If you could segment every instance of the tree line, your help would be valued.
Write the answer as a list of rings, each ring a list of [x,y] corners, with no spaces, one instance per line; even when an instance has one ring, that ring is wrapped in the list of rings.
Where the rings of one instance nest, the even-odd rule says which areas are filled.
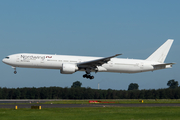
[[[81,87],[81,85],[83,84],[78,81],[74,82],[71,88],[65,87],[66,88],[58,87],[46,87],[34,88],[36,87],[30,88],[25,87],[23,88],[0,88],[0,99],[180,99],[180,87],[177,86],[179,82],[172,80],[166,85],[171,85],[173,86],[175,81],[176,83],[176,87],[175,87],[168,86],[170,87],[165,89],[160,89],[154,90],[156,89],[144,90],[137,90],[139,89],[131,90],[114,90],[110,89],[106,90],[101,90],[93,89],[88,87],[88,88]]]

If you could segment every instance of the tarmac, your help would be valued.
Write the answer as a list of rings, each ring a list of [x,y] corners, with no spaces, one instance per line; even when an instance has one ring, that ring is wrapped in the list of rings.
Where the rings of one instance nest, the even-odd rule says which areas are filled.
[[[166,103],[168,104],[160,103],[154,103],[148,104],[144,103],[134,104],[120,104],[122,103],[114,104],[100,104],[96,103],[88,104],[43,104],[41,103],[48,101],[52,101],[50,100],[38,100],[34,99],[36,100],[0,100],[0,108],[15,108],[15,106],[18,106],[18,108],[31,108],[31,106],[41,106],[41,108],[72,108],[89,107],[168,107],[166,106],[171,107],[180,107],[180,104],[178,103]],[[7,103],[12,103],[10,104],[5,104]],[[24,104],[24,103],[28,103],[29,104]],[[38,101],[38,105],[37,103]]]
[[[180,107],[180,104],[146,104],[143,103],[139,104],[0,104],[0,108],[15,108],[15,106],[18,106],[18,108],[31,108],[31,106],[41,106],[41,108],[73,108],[88,107],[165,107],[170,106],[168,107],[172,106],[171,107],[173,106]]]

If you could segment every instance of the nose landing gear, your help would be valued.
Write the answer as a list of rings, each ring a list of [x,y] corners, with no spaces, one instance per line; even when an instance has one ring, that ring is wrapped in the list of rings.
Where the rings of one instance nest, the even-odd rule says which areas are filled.
[[[11,67],[14,68],[14,74],[17,74],[16,67]]]

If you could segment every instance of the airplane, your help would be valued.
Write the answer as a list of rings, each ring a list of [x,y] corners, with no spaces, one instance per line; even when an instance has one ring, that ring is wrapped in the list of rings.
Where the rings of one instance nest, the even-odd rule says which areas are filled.
[[[135,73],[151,71],[169,68],[172,68],[172,65],[176,63],[164,63],[164,62],[169,51],[174,40],[172,39],[168,39],[164,44],[160,46],[157,50],[146,59],[144,60],[134,59],[130,59],[114,58],[116,57],[123,54],[116,54],[112,56],[106,57],[98,57],[78,56],[62,55],[42,54],[22,53],[10,55],[4,58],[2,62],[13,67],[14,69],[14,74],[17,74],[16,67],[27,68],[32,68],[53,69],[59,69],[61,74],[72,74],[78,71],[85,71],[85,74],[82,76],[85,78],[94,79],[94,76],[91,75],[91,72],[105,72],[126,73]]]

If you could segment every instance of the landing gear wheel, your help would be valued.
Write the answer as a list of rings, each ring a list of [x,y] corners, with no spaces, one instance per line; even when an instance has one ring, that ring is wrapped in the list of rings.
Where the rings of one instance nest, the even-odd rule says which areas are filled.
[[[14,70],[14,74],[16,74],[17,73],[16,68],[17,67],[12,67]]]
[[[94,76],[90,76],[90,79],[94,79]]]
[[[88,75],[89,74],[85,74],[84,73],[83,78],[88,78],[86,79],[90,78],[88,79],[94,79],[94,76]]]
[[[85,74],[84,73],[83,78],[87,78],[87,74]]]
[[[87,74],[87,78],[90,78],[92,76],[88,75]]]

